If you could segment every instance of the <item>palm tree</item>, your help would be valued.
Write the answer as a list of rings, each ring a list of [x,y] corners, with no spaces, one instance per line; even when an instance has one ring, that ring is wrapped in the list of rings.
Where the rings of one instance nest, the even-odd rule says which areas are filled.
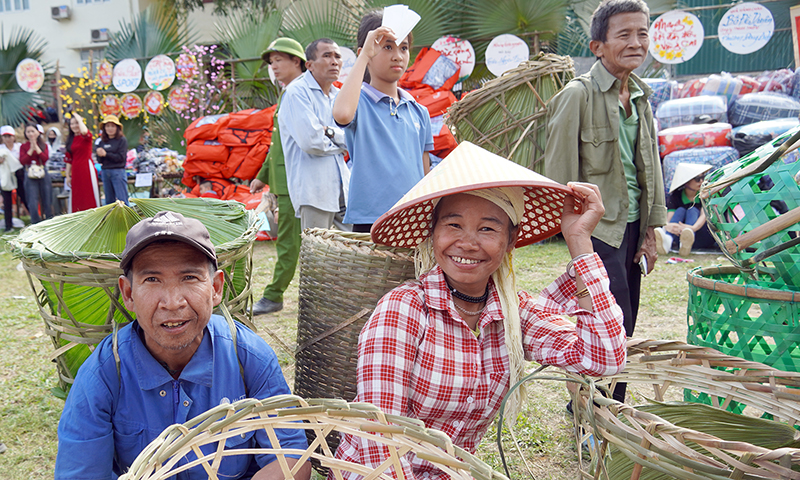
[[[338,44],[344,46],[354,46],[359,20],[356,15],[356,11],[343,1],[295,0],[284,10],[281,30],[283,35],[294,39],[304,46],[319,38],[329,38]]]
[[[14,26],[11,31],[7,41],[1,26],[0,29],[0,119],[3,124],[20,125],[31,118],[31,109],[43,106],[51,96],[49,89],[44,89],[36,93],[21,91],[16,81],[15,71],[18,64],[26,58],[31,58],[40,62],[47,45],[46,41],[32,30]],[[44,64],[45,73],[52,69],[49,65]]]

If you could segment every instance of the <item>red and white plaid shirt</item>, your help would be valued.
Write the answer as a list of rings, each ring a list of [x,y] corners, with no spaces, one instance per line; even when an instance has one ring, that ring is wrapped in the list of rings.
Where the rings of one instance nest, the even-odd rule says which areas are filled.
[[[444,431],[457,445],[473,453],[492,422],[509,387],[509,361],[504,339],[504,325],[499,297],[492,281],[486,306],[478,321],[480,334],[477,338],[454,308],[442,269],[438,266],[416,280],[397,287],[382,298],[360,334],[358,348],[358,381],[356,402],[371,402],[385,412],[422,420],[427,427]],[[537,301],[525,292],[519,292],[521,327],[526,359],[580,373],[598,376],[617,373],[624,366],[626,355],[622,312],[609,290],[609,281],[599,256],[595,255],[575,261],[575,268],[590,292],[594,313],[581,309],[577,302],[575,281],[565,273],[544,290]],[[343,435],[336,456],[375,468],[389,456],[384,448],[357,437]],[[431,464],[408,453],[403,459],[404,473],[408,479],[436,478],[440,472]],[[575,316],[577,325],[565,319],[561,315]]]

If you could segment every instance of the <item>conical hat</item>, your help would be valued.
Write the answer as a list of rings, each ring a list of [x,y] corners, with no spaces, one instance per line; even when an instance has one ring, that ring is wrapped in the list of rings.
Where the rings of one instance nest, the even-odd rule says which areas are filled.
[[[694,178],[711,170],[715,167],[704,164],[679,163],[676,168],[669,192],[672,193],[676,190],[684,185]]]
[[[468,142],[463,142],[390,209],[373,224],[371,236],[373,242],[390,246],[414,248],[431,234],[432,213],[434,208],[432,200],[449,195],[475,190],[503,187],[523,187],[525,191],[525,212],[520,223],[519,236],[515,246],[520,247],[531,244],[556,234],[560,231],[560,220],[565,198],[569,195],[576,198],[576,205],[581,204],[570,188]]]

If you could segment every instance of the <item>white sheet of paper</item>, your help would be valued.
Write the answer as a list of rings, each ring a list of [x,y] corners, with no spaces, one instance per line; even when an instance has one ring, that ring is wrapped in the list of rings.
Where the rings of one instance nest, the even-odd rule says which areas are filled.
[[[395,33],[397,37],[395,44],[399,45],[408,35],[421,18],[419,14],[410,9],[406,5],[396,4],[384,8],[382,25],[391,28]]]
[[[153,173],[137,173],[136,175],[135,182],[134,186],[138,188],[143,187],[148,187],[152,186],[153,180]]]

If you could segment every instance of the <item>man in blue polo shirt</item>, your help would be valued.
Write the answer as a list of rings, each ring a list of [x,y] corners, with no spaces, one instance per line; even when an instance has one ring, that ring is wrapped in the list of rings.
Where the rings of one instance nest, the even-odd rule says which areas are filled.
[[[169,425],[183,423],[215,406],[247,397],[261,398],[290,393],[275,354],[265,341],[242,325],[229,326],[224,318],[210,313],[222,298],[223,272],[218,270],[215,251],[207,230],[199,220],[185,218],[176,212],[161,212],[132,226],[128,234],[120,265],[125,274],[118,279],[124,306],[136,314],[136,321],[118,331],[116,349],[111,335],[105,338],[80,368],[66,403],[58,427],[59,444],[54,479],[111,479],[125,472],[142,450]],[[274,455],[232,455],[222,460],[218,473],[221,478],[283,479],[283,475]],[[272,445],[264,431],[226,440],[226,449],[245,449]],[[305,449],[308,443],[302,430],[277,431],[281,447]],[[186,479],[207,479],[208,475],[201,465],[187,471]],[[310,464],[305,464],[295,478],[309,480]],[[178,461],[184,464],[196,459],[193,454]]]

